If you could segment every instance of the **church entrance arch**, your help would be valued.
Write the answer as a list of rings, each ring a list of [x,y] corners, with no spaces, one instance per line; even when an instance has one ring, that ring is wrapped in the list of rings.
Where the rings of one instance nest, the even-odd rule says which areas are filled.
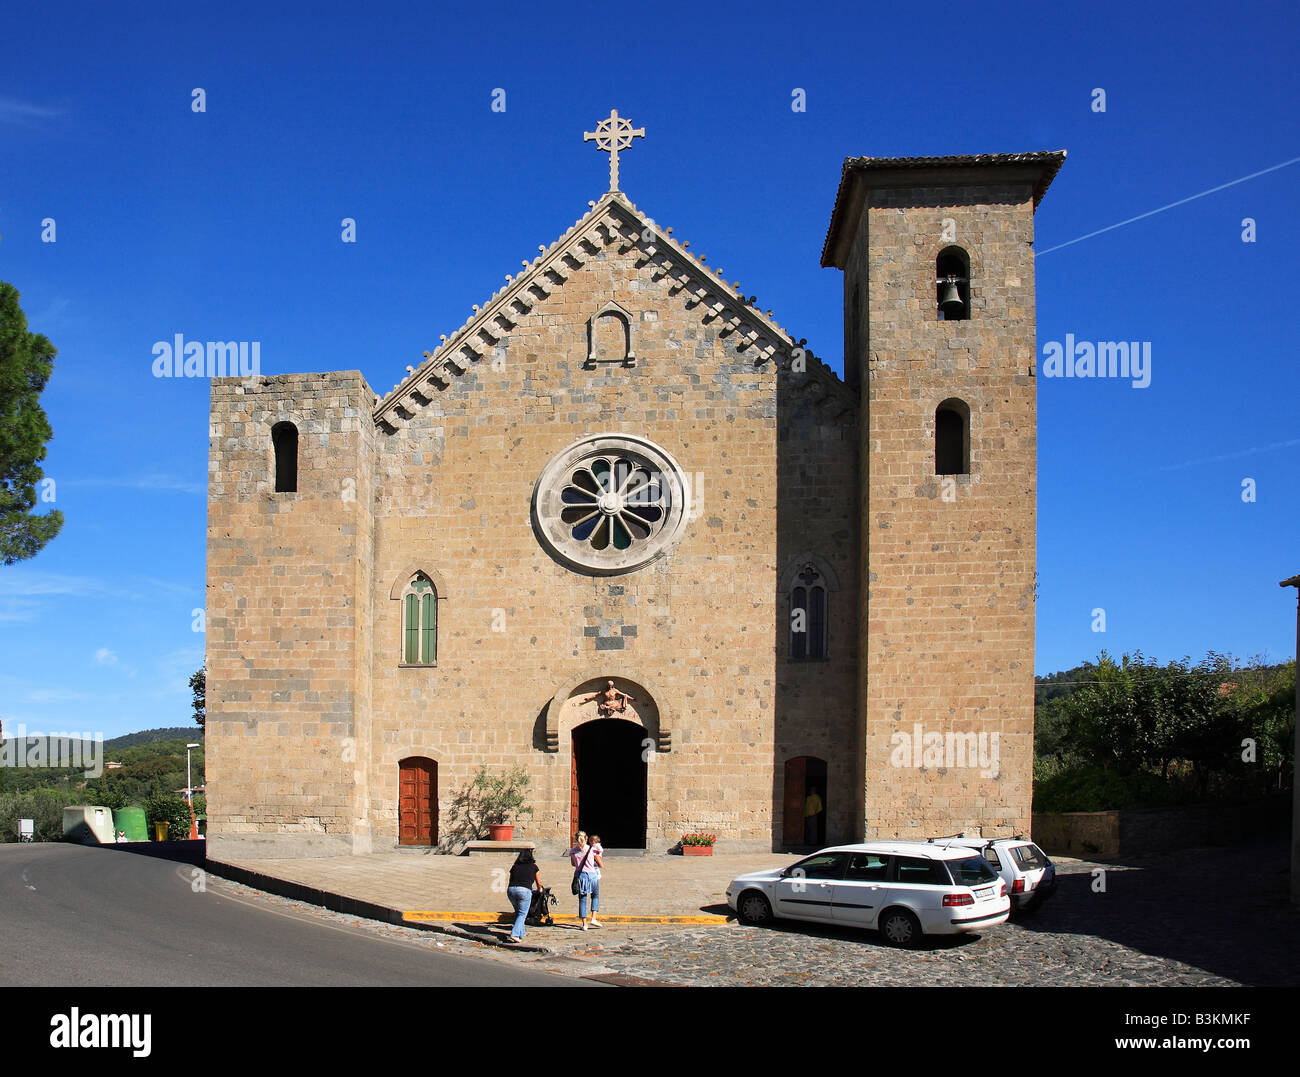
[[[399,845],[435,846],[438,841],[437,761],[424,757],[410,757],[399,761]]]
[[[801,756],[788,760],[785,765],[784,782],[783,842],[787,848],[812,846],[819,848],[826,844],[827,793],[827,761],[814,756]]]
[[[613,717],[595,719],[574,727],[572,734],[572,754],[570,839],[580,830],[598,834],[604,848],[644,849],[646,844],[647,769],[646,728],[638,723]]]

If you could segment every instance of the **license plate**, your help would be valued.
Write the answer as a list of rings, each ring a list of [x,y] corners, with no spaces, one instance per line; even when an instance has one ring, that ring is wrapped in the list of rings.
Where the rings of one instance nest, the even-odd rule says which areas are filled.
[[[990,898],[994,895],[994,887],[987,887],[983,888],[975,889],[975,895],[977,900],[986,900]]]

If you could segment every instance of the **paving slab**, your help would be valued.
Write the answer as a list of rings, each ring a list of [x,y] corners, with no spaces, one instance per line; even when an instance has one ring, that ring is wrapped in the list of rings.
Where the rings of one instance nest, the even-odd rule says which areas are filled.
[[[221,876],[223,864],[235,869],[228,874],[252,885],[276,881],[290,885],[284,891],[311,901],[313,892],[345,902],[350,912],[373,908],[378,918],[418,925],[512,924],[513,918],[507,890],[509,862],[493,857],[447,855],[402,850],[358,856],[208,861],[210,869]],[[600,931],[613,927],[726,924],[729,916],[725,896],[726,885],[738,874],[773,867],[785,867],[799,859],[797,854],[720,854],[709,857],[607,855],[601,881]],[[566,856],[542,856],[538,860],[542,883],[554,890],[556,927],[578,931],[577,899],[569,892],[573,869]]]

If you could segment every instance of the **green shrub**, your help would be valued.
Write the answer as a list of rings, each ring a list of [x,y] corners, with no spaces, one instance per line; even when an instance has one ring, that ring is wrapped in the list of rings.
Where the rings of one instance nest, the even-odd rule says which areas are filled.
[[[1149,771],[1138,770],[1127,773],[1095,766],[1076,765],[1061,768],[1046,776],[1036,775],[1033,805],[1033,812],[1040,813],[1122,810],[1167,806],[1187,799],[1176,785]]]
[[[0,793],[0,842],[18,842],[19,819],[29,818],[34,820],[34,841],[59,841],[63,834],[63,807],[87,802],[81,794],[44,789]]]
[[[183,840],[189,838],[190,826],[190,808],[184,798],[171,794],[159,794],[148,798],[144,805],[150,837],[154,837],[156,823],[166,821],[169,825],[167,840]]]

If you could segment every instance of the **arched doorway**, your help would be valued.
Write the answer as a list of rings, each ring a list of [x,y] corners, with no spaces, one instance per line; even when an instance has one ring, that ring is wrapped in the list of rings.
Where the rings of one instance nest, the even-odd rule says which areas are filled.
[[[646,730],[642,725],[620,719],[601,718],[574,727],[572,738],[572,762],[570,838],[579,830],[599,834],[605,848],[645,849],[646,845],[646,805],[647,793]]]
[[[436,846],[438,839],[437,762],[423,757],[410,757],[399,762],[399,845]]]
[[[811,756],[802,756],[788,760],[785,765],[784,783],[783,842],[786,847],[823,847],[826,843],[827,795],[827,761]],[[812,822],[808,822],[807,808],[819,806],[821,810],[811,816]],[[817,799],[809,801],[814,794]]]

